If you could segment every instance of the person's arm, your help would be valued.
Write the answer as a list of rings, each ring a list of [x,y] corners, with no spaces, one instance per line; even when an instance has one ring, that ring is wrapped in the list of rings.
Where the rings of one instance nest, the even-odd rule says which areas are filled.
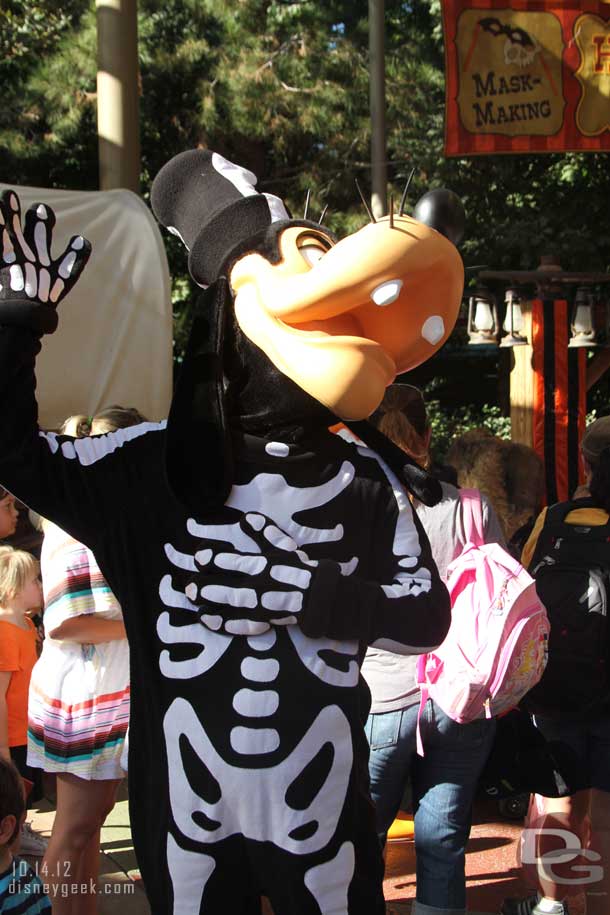
[[[120,609],[116,598],[103,578],[94,555],[85,545],[64,535],[55,528],[48,527],[46,536],[51,538],[49,552],[52,557],[49,561],[45,541],[42,558],[43,577],[48,574],[47,587],[47,604],[44,617],[47,635],[52,639],[73,641],[85,644],[95,644],[126,638],[123,620],[116,618]]]
[[[493,507],[486,496],[481,493],[481,498],[484,538],[485,543],[497,543],[506,549],[506,541],[500,521]]]
[[[521,562],[526,569],[529,569],[531,563],[534,555],[539,537],[543,527],[546,515],[546,507],[540,514],[536,520],[534,527],[522,551]]]
[[[48,636],[53,639],[72,641],[85,644],[97,644],[127,638],[123,621],[105,619],[94,614],[84,614],[63,621],[57,626],[48,631]]]
[[[384,585],[365,580],[356,575],[344,576],[336,563],[325,562],[320,564],[311,586],[310,595],[297,622],[305,634],[312,638],[325,637],[340,640],[357,639],[369,646],[400,654],[421,654],[432,650],[441,644],[447,633],[450,621],[450,602],[448,593],[437,572],[423,566],[410,574],[398,568],[392,581]]]
[[[10,761],[11,757],[8,741],[8,709],[6,696],[12,674],[10,671],[0,671],[0,757]]]
[[[47,453],[54,451],[51,442],[40,437],[37,423],[34,366],[42,335],[55,332],[58,321],[56,306],[73,286],[89,257],[90,245],[81,237],[74,237],[60,257],[53,261],[51,254],[52,231],[55,220],[52,210],[42,204],[30,209],[22,223],[19,200],[14,191],[5,191],[0,197],[0,419],[2,431],[0,454],[0,480],[13,494],[44,511],[53,500],[54,481],[48,467]]]
[[[338,639],[357,639],[368,646],[405,655],[426,653],[441,644],[447,633],[450,621],[450,599],[432,556],[429,540],[421,522],[402,486],[389,469],[385,469],[390,488],[381,490],[376,498],[376,508],[372,539],[376,547],[371,579],[361,573],[348,574],[336,563],[320,563],[319,577],[312,586],[305,625],[308,634]]]
[[[136,439],[155,428],[155,424],[145,424],[108,435],[79,440],[39,431],[38,410],[35,395],[35,360],[40,350],[42,335],[55,332],[58,322],[57,306],[74,285],[89,256],[90,246],[81,236],[74,237],[60,256],[53,260],[51,249],[54,216],[50,208],[40,203],[29,210],[22,229],[18,198],[14,192],[5,192],[0,197],[0,483],[40,515],[50,518],[78,539],[90,542],[98,530],[107,528],[112,509],[106,496],[111,475],[115,491],[132,488],[139,478],[136,470],[129,479],[124,453]],[[57,367],[64,371],[70,367]]]
[[[167,604],[176,606],[176,591],[181,583],[186,607],[198,611],[203,623],[210,628],[234,635],[250,635],[262,632],[270,626],[298,625],[307,637],[325,637],[338,640],[353,640],[399,654],[420,654],[436,648],[445,638],[450,623],[450,604],[448,592],[431,557],[429,543],[405,496],[398,518],[387,516],[387,527],[378,548],[388,555],[379,559],[381,582],[351,573],[338,562],[327,560],[312,561],[288,536],[262,515],[251,513],[241,521],[240,553],[228,545],[215,552],[203,549],[193,560],[191,573],[184,561],[162,580],[159,591]],[[209,541],[214,535],[214,525],[197,526],[196,534]],[[394,544],[388,544],[388,532],[394,532]]]

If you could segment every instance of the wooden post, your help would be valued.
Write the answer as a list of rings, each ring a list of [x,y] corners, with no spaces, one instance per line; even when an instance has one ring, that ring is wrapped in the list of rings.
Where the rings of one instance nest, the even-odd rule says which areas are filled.
[[[512,367],[510,375],[510,393],[511,437],[512,441],[533,447],[534,374],[532,364],[533,353],[532,340],[532,311],[531,302],[523,300],[520,304],[523,318],[523,327],[522,332],[529,342],[525,345],[512,347]]]
[[[99,183],[102,190],[123,187],[139,193],[140,177],[139,114],[137,16],[137,0],[96,0],[98,47],[97,98],[99,166]]]
[[[385,96],[385,44],[384,37],[385,25],[384,20],[385,0],[369,0],[368,6],[369,14],[369,70],[371,129],[371,158],[372,166],[371,187],[371,208],[374,216],[379,218],[387,213],[386,119],[385,114],[386,105]]]

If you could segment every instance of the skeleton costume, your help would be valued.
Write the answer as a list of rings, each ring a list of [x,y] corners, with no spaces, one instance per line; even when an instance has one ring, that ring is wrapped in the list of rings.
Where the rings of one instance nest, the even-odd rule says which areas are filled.
[[[28,211],[23,232],[17,196],[11,191],[1,200],[2,258],[0,262],[0,481],[26,503],[92,549],[107,581],[122,604],[131,654],[130,807],[134,846],[154,915],[188,915],[260,912],[260,894],[269,896],[276,915],[369,915],[383,912],[382,863],[368,791],[368,749],[363,732],[371,698],[358,669],[369,644],[405,654],[427,651],[441,643],[449,624],[449,601],[395,468],[364,444],[327,431],[336,418],[359,421],[371,414],[394,375],[435,352],[452,328],[461,294],[461,261],[450,240],[406,215],[367,227],[339,244],[317,223],[290,219],[279,200],[256,193],[254,176],[209,151],[195,150],[172,159],[155,180],[152,197],[155,214],[189,248],[189,269],[204,292],[168,423],[149,423],[79,441],[38,430],[34,367],[41,336],[57,327],[56,303],[71,289],[90,252],[87,241],[77,236],[56,260],[50,251],[54,214],[41,203]],[[427,312],[410,311],[415,331],[404,316],[409,282],[418,301],[428,289]],[[356,317],[350,311],[365,283],[369,289]],[[339,253],[345,242],[349,276],[341,276]],[[386,338],[378,330],[387,315]]]

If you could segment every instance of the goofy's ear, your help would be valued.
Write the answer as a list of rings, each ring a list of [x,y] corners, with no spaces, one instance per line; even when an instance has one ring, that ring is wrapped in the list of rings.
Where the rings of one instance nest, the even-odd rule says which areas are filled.
[[[428,192],[419,199],[413,211],[413,218],[431,227],[447,238],[457,247],[463,238],[465,226],[465,215],[464,208],[460,199],[454,192],[444,188],[438,188]]]
[[[223,506],[231,489],[233,477],[233,459],[230,435],[227,428],[223,379],[223,353],[226,322],[232,300],[227,281],[223,276],[203,293],[198,302],[198,306],[168,418],[166,453],[166,472],[169,485],[175,496],[191,512],[210,512]]]

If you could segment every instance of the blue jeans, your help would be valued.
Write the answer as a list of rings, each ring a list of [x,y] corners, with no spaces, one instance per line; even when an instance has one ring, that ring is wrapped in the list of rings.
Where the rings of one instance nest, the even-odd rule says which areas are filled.
[[[471,827],[472,805],[480,773],[490,752],[495,730],[495,720],[482,719],[466,724],[458,724],[451,719],[430,698],[423,711],[420,724],[425,756],[419,757],[416,750],[417,705],[398,711],[370,715],[366,724],[366,732],[371,748],[369,764],[372,797],[377,807],[377,827],[382,842],[399,809],[406,783],[411,777],[414,809],[417,890],[412,915],[434,915],[442,909],[442,915],[461,915],[465,910],[465,850]]]

